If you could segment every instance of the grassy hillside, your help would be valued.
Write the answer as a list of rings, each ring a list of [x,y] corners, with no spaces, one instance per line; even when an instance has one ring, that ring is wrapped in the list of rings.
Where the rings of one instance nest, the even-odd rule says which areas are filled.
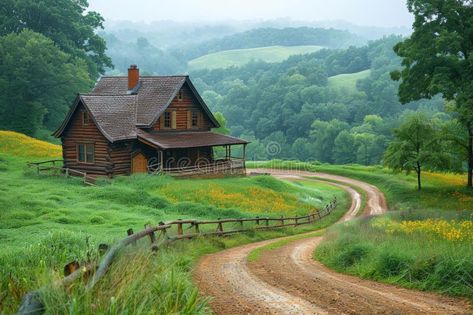
[[[261,60],[269,63],[280,62],[293,55],[298,55],[312,53],[322,49],[322,46],[307,45],[303,46],[270,46],[257,48],[241,49],[229,50],[208,54],[192,60],[188,62],[189,70],[227,68],[233,66],[242,66],[253,60]]]
[[[466,188],[466,174],[436,173],[424,172],[422,176],[423,186],[422,191],[418,192],[416,189],[416,178],[414,174],[406,175],[403,173],[395,173],[388,169],[380,166],[340,165],[335,165],[315,163],[293,162],[287,162],[275,160],[267,162],[251,162],[247,163],[247,167],[269,167],[291,169],[302,169],[317,172],[326,172],[358,179],[372,184],[378,187],[385,193],[390,210],[413,210],[417,209],[426,210],[460,210],[469,209],[473,210],[473,192]]]
[[[113,306],[121,310],[117,313],[130,312],[141,313],[140,308],[155,309],[157,313],[182,312],[195,297],[190,277],[191,266],[200,255],[242,243],[328,225],[342,215],[348,198],[345,192],[332,186],[322,184],[309,188],[265,176],[212,179],[174,179],[170,177],[142,175],[99,180],[97,187],[84,186],[79,179],[39,175],[26,167],[26,162],[55,158],[61,155],[60,147],[11,132],[0,132],[0,181],[9,185],[0,185],[0,239],[2,246],[0,253],[0,312],[11,313],[25,292],[33,288],[50,283],[50,279],[59,277],[64,264],[74,260],[82,261],[95,253],[98,243],[111,243],[125,236],[127,228],[132,228],[136,231],[143,229],[144,224],[183,218],[210,219],[233,217],[253,217],[257,215],[281,216],[306,213],[311,209],[322,207],[336,196],[341,202],[334,215],[313,226],[274,232],[252,234],[226,239],[198,240],[178,246],[175,251],[171,249],[157,259],[150,258],[144,241],[143,251],[129,252],[126,264],[118,263],[110,278],[94,292],[79,291],[69,296],[61,291],[48,290],[44,296],[52,313],[112,313]],[[205,305],[204,301],[200,299],[191,309]],[[100,303],[91,303],[98,296],[102,299]],[[143,279],[143,274],[154,275],[148,279]],[[160,277],[159,288],[153,280]],[[122,299],[115,302],[111,301],[111,296]],[[135,269],[127,269],[127,265],[135,265]],[[97,310],[90,309],[92,304],[96,305]],[[141,292],[150,292],[147,297]],[[137,294],[143,299],[135,299]]]
[[[414,174],[408,175],[396,173],[380,166],[334,165],[276,161],[251,163],[255,167],[268,167],[326,172],[359,179],[377,186],[385,193],[390,211],[387,215],[379,217],[363,218],[330,228],[315,254],[316,258],[333,269],[361,277],[417,289],[467,297],[473,300],[473,246],[473,192],[466,189],[466,176],[461,174],[424,173],[423,178],[424,187],[420,193],[416,189],[416,179]]]
[[[61,146],[38,140],[27,136],[23,134],[18,133],[11,131],[4,131],[0,130],[0,154],[7,154],[11,156],[25,157],[34,158],[39,157],[62,158],[62,151]]]
[[[353,94],[359,93],[356,84],[358,80],[366,78],[371,74],[371,70],[365,70],[356,73],[344,74],[336,75],[328,78],[329,87],[330,87],[339,91],[342,93]]]

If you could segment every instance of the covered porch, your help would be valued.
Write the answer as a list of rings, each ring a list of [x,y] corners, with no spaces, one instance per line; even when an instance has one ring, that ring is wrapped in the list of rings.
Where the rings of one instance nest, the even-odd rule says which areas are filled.
[[[136,154],[132,157],[132,173],[145,172],[153,174],[169,174],[175,176],[190,176],[212,174],[241,174],[245,173],[246,146],[248,142],[237,138],[208,132],[170,132],[166,133],[162,132],[141,132],[138,137],[140,147]]]

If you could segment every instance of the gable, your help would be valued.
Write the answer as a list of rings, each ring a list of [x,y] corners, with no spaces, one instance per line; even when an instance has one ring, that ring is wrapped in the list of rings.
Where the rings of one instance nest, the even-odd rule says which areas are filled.
[[[185,105],[198,111],[202,121],[200,128],[207,131],[211,128],[218,128],[219,124],[187,76],[154,76],[150,77],[140,77],[140,86],[135,95],[128,93],[127,77],[104,77],[100,79],[91,94],[79,94],[70,111],[62,124],[53,135],[60,138],[80,102],[90,113],[99,131],[111,142],[129,139],[135,139],[137,128],[151,128],[155,127],[160,116],[169,108],[179,112],[179,122],[189,121],[188,116],[180,108]],[[182,87],[186,97],[186,102],[178,99],[179,91]],[[176,122],[178,113],[176,112]]]
[[[211,120],[208,116],[203,107],[187,83],[184,83],[180,90],[172,100],[170,104],[165,111],[162,112],[155,123],[152,128],[155,130],[192,130],[209,131],[214,126]],[[176,120],[170,124],[176,128],[166,128],[164,122],[164,117],[166,111],[172,113],[171,120]],[[192,126],[193,115],[195,115],[197,126]]]

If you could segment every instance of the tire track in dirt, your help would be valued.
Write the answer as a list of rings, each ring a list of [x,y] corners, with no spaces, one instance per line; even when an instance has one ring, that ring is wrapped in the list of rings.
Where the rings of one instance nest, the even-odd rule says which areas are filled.
[[[195,269],[194,278],[203,295],[214,297],[210,303],[213,312],[219,314],[400,314],[469,314],[468,303],[458,299],[450,299],[435,295],[403,289],[336,273],[330,270],[312,259],[311,255],[322,238],[314,237],[293,242],[279,249],[264,252],[259,262],[247,264],[247,256],[252,250],[280,240],[282,238],[241,246],[203,257]],[[315,180],[324,179],[340,183],[328,183],[345,189],[352,197],[351,207],[340,221],[350,220],[357,214],[361,205],[360,195],[352,188],[344,184],[355,186],[365,191],[367,195],[367,202],[362,214],[367,215],[381,214],[387,211],[384,195],[374,186],[360,181],[335,175],[300,171],[290,171],[259,169],[251,172],[271,173],[275,177],[286,179],[305,179],[317,176]]]

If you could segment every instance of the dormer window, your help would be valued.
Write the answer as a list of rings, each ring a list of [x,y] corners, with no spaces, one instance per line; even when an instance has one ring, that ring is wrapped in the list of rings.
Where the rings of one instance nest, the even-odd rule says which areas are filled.
[[[184,94],[182,89],[180,89],[178,93],[178,100],[181,101],[184,99]]]
[[[198,112],[194,111],[192,112],[191,121],[191,126],[195,128],[196,127],[198,127]]]
[[[164,127],[167,128],[171,128],[171,112],[165,112],[164,115]]]
[[[86,110],[82,111],[82,124],[85,125],[89,125],[90,123],[90,116]]]

